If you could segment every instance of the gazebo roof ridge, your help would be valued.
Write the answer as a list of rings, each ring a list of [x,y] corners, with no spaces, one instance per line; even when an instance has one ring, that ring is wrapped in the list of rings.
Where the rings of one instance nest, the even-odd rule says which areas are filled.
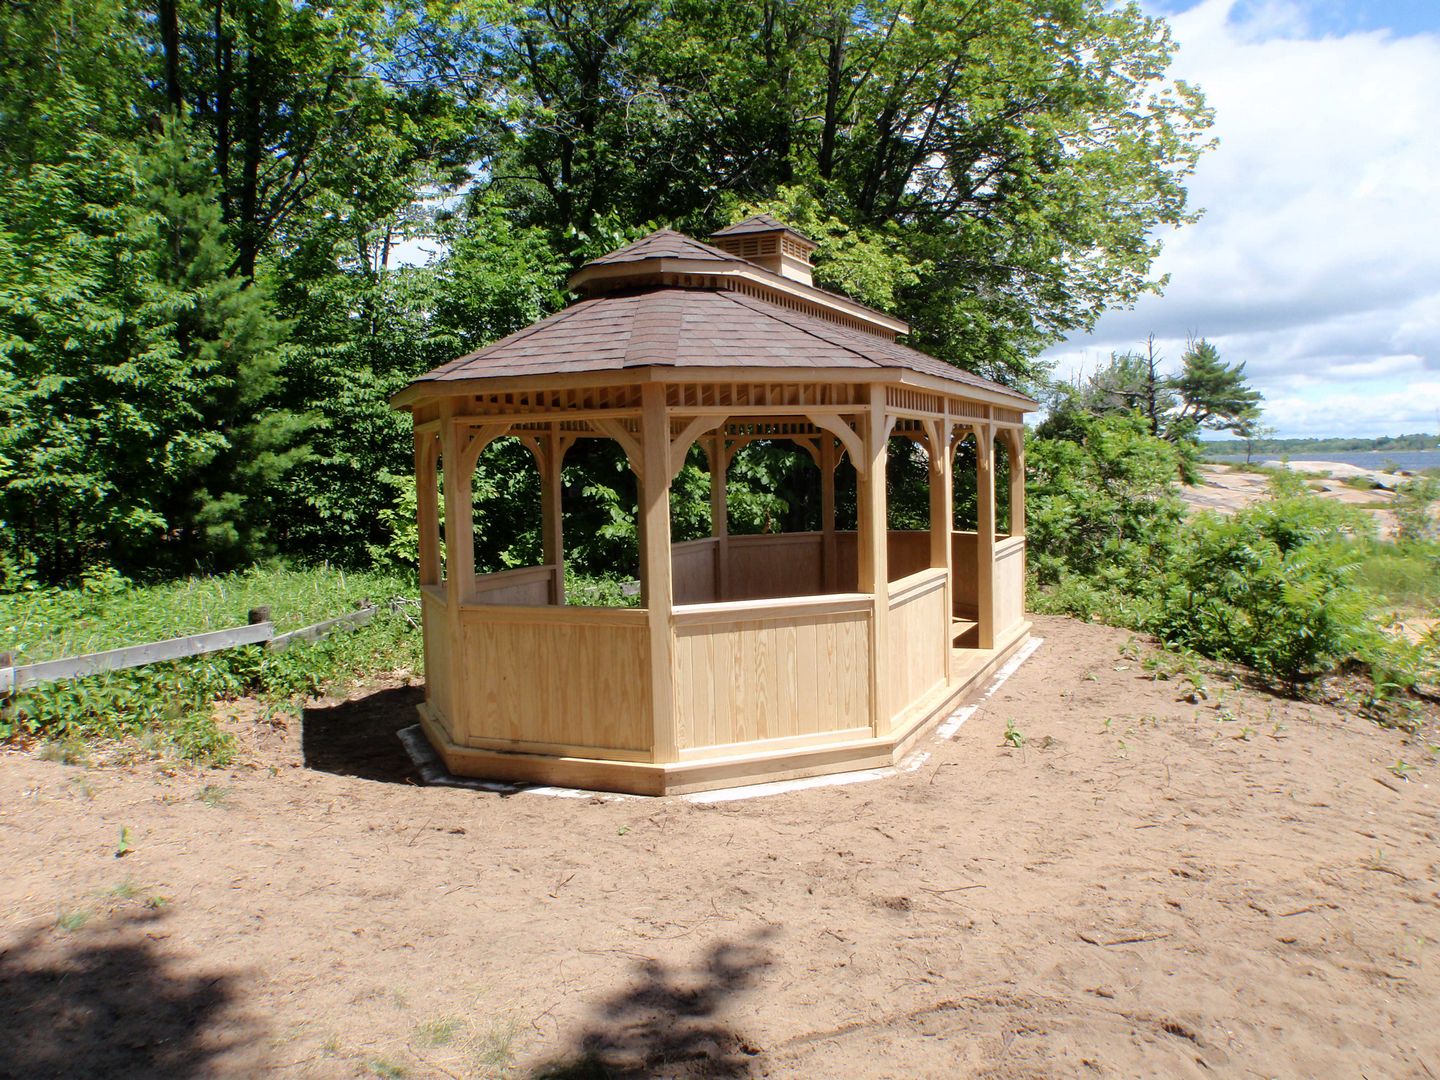
[[[670,228],[666,227],[651,232],[631,243],[587,261],[572,277],[577,276],[588,266],[607,266],[658,258],[676,258],[745,264],[747,260]]]

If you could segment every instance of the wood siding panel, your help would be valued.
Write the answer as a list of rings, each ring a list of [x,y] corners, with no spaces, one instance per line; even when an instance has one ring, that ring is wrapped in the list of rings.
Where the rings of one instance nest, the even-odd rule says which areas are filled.
[[[996,633],[1000,634],[1022,622],[1024,618],[1025,584],[1025,537],[1012,537],[998,542],[995,558],[995,611]]]
[[[555,575],[555,567],[551,565],[532,566],[478,576],[473,587],[473,602],[480,604],[534,606],[550,604],[552,600],[552,585]]]
[[[955,615],[973,619],[976,615],[978,607],[978,566],[977,537],[974,531],[957,531],[952,536],[952,592]]]
[[[450,733],[453,742],[456,729],[453,695],[454,672],[451,662],[451,629],[448,621],[446,604],[442,593],[438,597],[431,589],[441,590],[437,587],[424,587],[421,592],[422,624],[423,628],[426,700],[438,722]]]
[[[930,568],[930,531],[893,530],[888,533],[887,544],[887,566],[888,580],[893,583]]]
[[[672,572],[674,604],[713,603],[720,599],[717,593],[716,554],[719,541],[713,537],[672,545]]]
[[[729,536],[729,595],[725,600],[741,600],[818,595],[823,589],[822,534],[804,533]]]
[[[771,618],[719,618],[714,622],[683,622],[676,629],[676,683],[689,691],[677,696],[678,745],[684,750],[855,729],[869,724],[869,611],[857,604],[853,609]]]
[[[487,746],[495,742],[538,743],[597,750],[650,751],[652,736],[649,677],[648,628],[641,610],[571,612],[568,620],[529,621],[519,608],[514,620],[498,617],[501,610],[470,609],[462,612],[463,660],[468,666],[472,694],[463,731],[454,732],[460,745]]]
[[[910,707],[944,681],[946,656],[949,646],[949,618],[945,608],[945,575],[943,569],[922,572],[897,584],[895,597],[891,602],[887,631],[887,656],[882,658],[890,675],[890,699],[888,713],[892,723]]]

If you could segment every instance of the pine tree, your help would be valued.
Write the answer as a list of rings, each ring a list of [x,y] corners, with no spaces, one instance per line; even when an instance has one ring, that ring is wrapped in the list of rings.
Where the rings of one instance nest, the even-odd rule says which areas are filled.
[[[241,563],[264,555],[273,542],[269,499],[290,469],[307,453],[303,438],[309,420],[275,404],[287,327],[275,318],[266,289],[233,273],[234,254],[227,242],[213,183],[204,165],[188,151],[183,122],[171,120],[146,153],[139,167],[142,196],[134,223],[154,251],[152,312],[161,317],[150,330],[156,348],[173,349],[177,360],[200,385],[193,404],[208,448],[168,493],[166,516],[181,559],[220,565]]]
[[[1181,407],[1171,424],[1188,425],[1191,429],[1226,430],[1238,433],[1260,416],[1261,393],[1248,385],[1245,378],[1245,363],[1230,366],[1222,360],[1216,347],[1203,338],[1191,341],[1182,359],[1182,373],[1172,381],[1181,401]]]

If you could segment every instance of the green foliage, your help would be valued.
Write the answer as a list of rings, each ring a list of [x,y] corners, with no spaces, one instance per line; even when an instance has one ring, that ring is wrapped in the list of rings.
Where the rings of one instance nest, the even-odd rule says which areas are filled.
[[[1440,615],[1440,543],[1390,543],[1366,542],[1357,546],[1357,585],[1380,599],[1381,603],[1402,615]]]
[[[136,570],[233,563],[265,554],[270,516],[263,498],[302,454],[303,420],[274,401],[277,344],[284,330],[270,313],[265,293],[233,275],[211,186],[202,166],[189,159],[182,127],[175,125],[124,148],[81,129],[60,159],[0,176],[0,509],[10,561],[33,556],[38,575],[51,580],[72,578],[92,562],[111,562]]]
[[[1440,519],[1436,513],[1436,504],[1440,499],[1440,477],[1428,476],[1417,476],[1401,484],[1391,508],[1397,519],[1399,539],[1403,542],[1418,543],[1440,539]]]
[[[1062,584],[1083,578],[1088,585],[1069,584],[1074,595],[1091,611],[1102,611],[1110,602],[1103,597],[1145,597],[1158,567],[1164,567],[1175,545],[1184,512],[1175,488],[1181,459],[1174,446],[1149,434],[1143,418],[1133,413],[1076,418],[1077,440],[1033,438],[1028,441],[1027,529],[1031,568],[1040,585]]]
[[[1190,521],[1165,573],[1162,593],[1152,629],[1168,643],[1212,657],[1239,662],[1293,686],[1328,669],[1355,652],[1367,627],[1368,607],[1353,587],[1354,565],[1344,540],[1363,527],[1363,519],[1336,503],[1305,496],[1287,495],[1225,517],[1201,512]]]
[[[115,0],[6,5],[0,21],[0,589],[78,581],[88,567],[108,565],[145,578],[246,564],[272,553],[351,565],[399,565],[410,553],[410,436],[387,398],[415,375],[559,309],[571,266],[663,222],[703,234],[747,209],[773,208],[816,236],[818,280],[913,321],[913,343],[977,370],[1023,382],[1041,347],[1149,288],[1156,227],[1190,220],[1182,184],[1203,148],[1210,117],[1196,91],[1165,76],[1173,48],[1165,22],[1102,1],[890,4],[847,10],[811,0],[776,6],[759,0],[385,5],[366,0],[307,5],[184,0],[152,10]],[[633,482],[610,451],[576,448],[566,466],[567,531],[582,572],[634,563]],[[736,531],[810,528],[815,477],[808,461],[762,446],[736,463],[728,480]],[[477,479],[481,568],[532,561],[534,475],[522,452],[499,447]],[[699,460],[676,484],[676,536],[697,535],[707,519]],[[897,452],[890,477],[899,522],[921,521],[917,457]],[[442,252],[426,266],[393,267],[396,246],[425,237]],[[854,510],[848,480],[838,493],[842,520]]]
[[[417,671],[421,665],[420,635],[415,618],[389,612],[387,601],[415,593],[412,579],[387,575],[271,569],[138,588],[112,572],[91,575],[80,589],[39,589],[0,596],[0,630],[15,644],[21,664],[244,624],[248,609],[267,605],[280,632],[350,612],[357,601],[368,599],[382,606],[369,624],[310,643],[296,643],[280,653],[253,646],[33,687],[20,692],[0,719],[0,739],[112,739],[149,734],[180,758],[221,765],[233,755],[233,740],[215,724],[214,702],[251,694],[274,706],[283,706],[353,680],[393,670]]]
[[[845,238],[821,253],[822,278],[895,305],[916,327],[916,344],[965,366],[1011,378],[1025,377],[1039,348],[1149,288],[1154,225],[1189,221],[1182,184],[1205,144],[1209,114],[1195,90],[1164,77],[1174,47],[1164,21],[1092,0],[1059,5],[1013,0],[976,5],[952,0],[918,6],[884,2],[852,10],[810,0],[778,6],[754,0],[659,0],[623,5],[590,1],[508,7],[500,17],[423,29],[437,59],[471,72],[497,72],[500,86],[466,82],[468,98],[500,103],[505,110],[488,186],[579,254],[582,238],[643,217],[705,231],[758,204],[797,214],[825,240]]]
[[[1144,353],[1112,354],[1111,359],[1082,382],[1050,388],[1049,414],[1039,430],[1046,437],[1075,438],[1079,417],[1136,411],[1145,417],[1151,435],[1162,436],[1183,449],[1189,473],[1198,462],[1197,435],[1202,430],[1230,430],[1244,434],[1258,429],[1261,395],[1246,383],[1243,363],[1231,366],[1222,361],[1216,348],[1204,339],[1192,340],[1182,358],[1181,372],[1170,376],[1162,373],[1163,357],[1157,353],[1152,336]]]
[[[1440,681],[1440,647],[1434,639],[1412,644],[1384,625],[1398,614],[1434,611],[1440,597],[1434,544],[1376,542],[1369,519],[1356,509],[1313,496],[1302,477],[1283,469],[1272,473],[1270,499],[1228,517],[1203,512],[1185,519],[1175,497],[1176,448],[1147,432],[1145,418],[1138,413],[1075,417],[1076,440],[1035,438],[1030,441],[1029,536],[1033,607],[1153,632],[1169,646],[1191,654],[1241,663],[1292,688],[1343,663],[1356,663],[1372,676],[1372,714],[1393,723],[1404,692]]]

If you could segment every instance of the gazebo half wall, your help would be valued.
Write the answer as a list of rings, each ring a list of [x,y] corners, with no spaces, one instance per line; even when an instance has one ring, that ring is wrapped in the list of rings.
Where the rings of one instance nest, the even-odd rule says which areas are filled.
[[[717,369],[700,373],[650,365],[619,371],[417,383],[402,404],[414,413],[426,667],[425,732],[455,774],[649,794],[667,794],[889,764],[1022,644],[1030,628],[1024,617],[1023,398],[999,387],[964,385],[900,370]],[[638,608],[593,608],[566,603],[560,475],[565,451],[582,438],[609,438],[621,446],[638,481],[641,597]],[[503,434],[518,436],[534,453],[541,477],[544,552],[542,565],[485,576],[474,573],[470,482],[480,452]],[[793,441],[812,456],[821,473],[821,528],[813,533],[729,536],[723,475],[736,450],[757,439]],[[888,531],[885,475],[889,441],[898,435],[923,445],[930,463],[930,530]],[[713,536],[672,546],[669,513],[670,486],[697,441],[710,459]],[[952,520],[954,451],[965,436],[975,437],[979,517],[974,531],[955,531]],[[857,471],[857,529],[835,529],[835,471],[843,459]],[[998,440],[1010,456],[1009,533],[996,532],[995,447]]]

